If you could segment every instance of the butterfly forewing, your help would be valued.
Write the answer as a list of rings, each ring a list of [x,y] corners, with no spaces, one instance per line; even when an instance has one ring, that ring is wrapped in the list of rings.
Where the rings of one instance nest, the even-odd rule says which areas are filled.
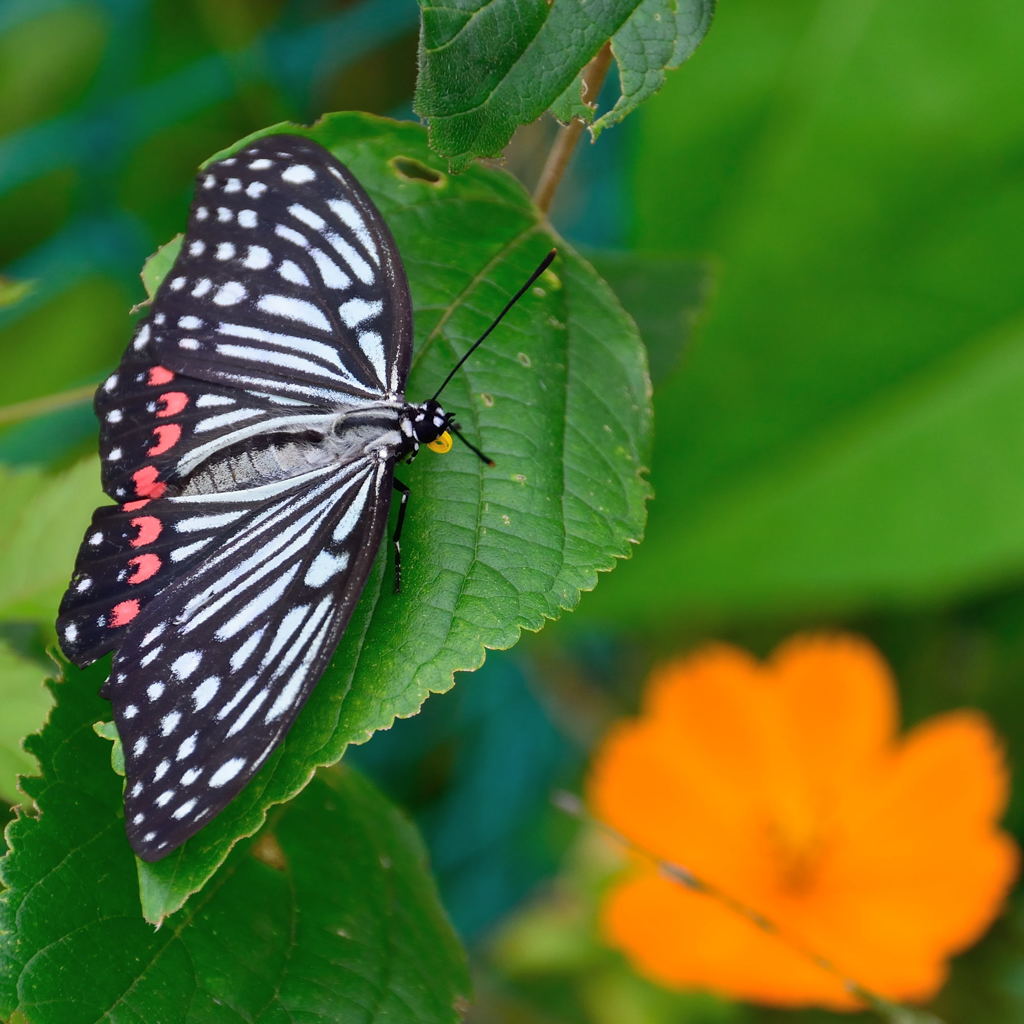
[[[353,609],[384,531],[390,495],[390,468],[383,463],[361,460],[272,485],[273,495],[258,503],[245,502],[244,514],[233,523],[230,538],[149,603],[115,657],[107,689],[125,751],[127,779],[126,812],[129,835],[137,852],[145,859],[159,858],[202,826],[240,790],[286,732],[322,672]],[[196,503],[196,518],[214,515]],[[168,499],[175,506],[188,498]]]
[[[411,307],[404,272],[387,226],[355,180],[327,151],[304,137],[272,134],[201,172],[182,248],[116,371],[97,392],[104,488],[121,505],[98,510],[83,543],[57,626],[63,649],[81,665],[117,648],[107,687],[126,758],[126,810],[129,838],[141,857],[157,860],[194,833],[242,788],[288,729],[327,662],[361,592],[387,522],[393,464],[406,445],[397,427],[411,351]],[[344,418],[370,415],[346,434]]]
[[[280,408],[282,430],[291,430],[310,408],[329,410],[401,398],[411,351],[411,310],[406,279],[390,231],[352,175],[322,147],[300,136],[267,136],[200,173],[181,251],[157,292],[151,314],[142,322],[118,370],[97,393],[105,486],[115,499],[158,497],[173,477],[194,469],[193,448],[228,447],[243,437],[278,429],[265,420],[267,406]]]

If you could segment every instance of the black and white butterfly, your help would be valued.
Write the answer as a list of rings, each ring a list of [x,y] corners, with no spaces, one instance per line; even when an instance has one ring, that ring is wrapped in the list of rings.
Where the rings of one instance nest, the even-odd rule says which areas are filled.
[[[111,699],[126,763],[125,823],[132,846],[143,860],[161,859],[214,817],[250,779],[287,731],[324,669],[361,593],[388,522],[392,486],[401,492],[395,554],[408,491],[393,476],[394,466],[424,444],[447,451],[453,420],[436,399],[410,405],[403,396],[412,348],[411,298],[399,254],[384,220],[351,174],[325,149],[306,137],[271,134],[201,172],[181,250],[119,365],[96,393],[104,490],[120,504],[96,510],[56,624],[62,648],[72,662],[83,666],[116,649],[104,695]],[[552,252],[496,321],[549,264]]]

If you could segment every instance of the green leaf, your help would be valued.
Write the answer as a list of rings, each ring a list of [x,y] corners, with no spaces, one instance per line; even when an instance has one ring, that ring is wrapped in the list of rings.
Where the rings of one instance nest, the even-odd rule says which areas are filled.
[[[178,257],[184,235],[180,233],[159,248],[145,261],[140,275],[148,297],[142,305],[147,305],[152,300],[159,285]]]
[[[209,879],[235,842],[260,828],[269,806],[289,799],[305,785],[317,767],[338,761],[347,745],[416,712],[427,695],[450,688],[454,673],[480,666],[487,648],[504,649],[576,603],[642,534],[648,489],[642,475],[650,428],[649,389],[642,346],[631,320],[592,268],[552,234],[517,182],[504,172],[479,167],[453,179],[439,166],[420,127],[357,115],[333,115],[307,130],[284,124],[272,130],[302,131],[324,144],[355,172],[390,224],[409,274],[415,310],[416,347],[407,394],[415,401],[428,396],[554,243],[560,247],[557,261],[447,388],[445,407],[457,414],[465,432],[495,458],[489,469],[461,445],[441,459],[428,452],[398,474],[413,488],[403,539],[403,590],[393,594],[386,550],[382,550],[336,656],[293,729],[246,790],[210,825],[166,860],[139,866],[143,913],[154,924],[176,910]]]
[[[446,0],[442,3],[420,0],[422,22],[415,110],[429,125],[431,147],[448,158],[452,171],[463,170],[474,158],[498,156],[518,126],[532,122],[549,108],[564,122],[575,116],[590,122],[596,97],[582,97],[582,70],[609,39],[618,65],[623,94],[612,109],[594,124],[594,134],[622,119],[662,86],[666,69],[675,68],[689,57],[708,30],[714,0]]]
[[[606,250],[588,250],[586,255],[609,284],[635,321],[646,346],[653,386],[656,390],[669,380],[678,368],[692,336],[695,325],[708,300],[712,285],[711,269],[707,262],[678,255]]]
[[[620,95],[612,109],[597,119],[590,128],[595,140],[604,129],[620,122],[663,86],[667,70],[676,69],[692,55],[709,30],[716,0],[643,0],[611,41],[612,54],[619,68]]]
[[[16,819],[6,830],[10,851],[1,864],[6,891],[0,903],[0,1016],[33,1024],[83,1024],[101,1019],[119,1024],[200,1024],[214,1020],[340,1022],[447,1024],[459,1020],[469,987],[465,959],[439,904],[416,830],[372,786],[348,768],[324,770],[289,807],[280,810],[254,842],[236,850],[196,904],[153,930],[140,916],[134,866],[117,809],[122,780],[110,770],[108,744],[93,733],[92,723],[110,707],[95,695],[102,673],[89,669],[53,687],[57,703],[48,726],[30,744],[42,767],[42,776],[24,782],[39,811]]]
[[[56,474],[36,469],[14,470],[0,465],[0,489],[5,497],[0,507],[0,619],[21,618],[52,624],[61,595],[67,584],[79,545],[93,509],[104,501],[99,484],[99,472],[96,460],[90,458]]]
[[[663,536],[642,580],[629,580],[629,593],[615,595],[620,600],[639,600],[640,590],[677,588],[676,610],[682,600],[713,612],[779,608],[780,590],[791,607],[840,607],[853,594],[874,600],[926,600],[932,595],[1001,584],[1024,567],[1024,486],[1019,469],[1024,446],[1024,420],[1020,415],[1020,397],[1024,392],[1024,320],[991,334],[971,340],[957,356],[815,435],[808,443],[738,479],[670,538]]]
[[[996,3],[986,1],[968,38],[946,21],[920,36],[919,23],[891,5],[842,10],[778,6],[770,19],[756,0],[740,0],[740,9],[716,44],[717,61],[694,61],[638,119],[634,185],[638,245],[714,251],[724,269],[714,308],[681,373],[659,392],[651,514],[647,538],[636,559],[587,602],[587,611],[613,621],[707,624],[726,617],[833,616],[867,608],[941,604],[1018,580],[1024,573],[1021,415],[1021,293],[1014,238],[1005,225],[1024,222],[1024,193],[1005,155],[1016,150],[1024,82],[1018,71],[1024,23],[1007,30]],[[914,71],[915,89],[893,92],[891,71],[878,63],[879,52],[898,53]],[[955,158],[922,189],[944,132],[959,139]],[[944,115],[941,133],[931,103],[941,93]]]
[[[18,776],[36,770],[35,760],[23,749],[22,740],[41,726],[51,705],[50,695],[42,683],[47,670],[43,664],[20,653],[5,639],[0,636],[0,705],[4,709],[0,719],[0,798],[11,804],[18,804],[22,798],[17,783]]]
[[[0,275],[0,310],[12,307],[24,300],[37,287],[37,282],[30,280],[16,280]]]

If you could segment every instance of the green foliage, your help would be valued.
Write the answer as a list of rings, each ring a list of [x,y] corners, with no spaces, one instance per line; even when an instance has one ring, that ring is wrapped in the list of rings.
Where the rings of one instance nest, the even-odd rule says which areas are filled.
[[[431,147],[448,158],[452,171],[464,170],[475,157],[498,156],[518,126],[534,121],[550,107],[562,121],[576,116],[590,122],[594,97],[582,97],[580,72],[609,39],[620,70],[622,96],[613,108],[594,124],[594,133],[621,120],[662,85],[665,70],[679,66],[695,49],[711,24],[712,0],[535,0],[463,0],[442,3],[420,0],[422,23],[420,42],[420,70],[415,99],[415,111],[429,123]]]
[[[35,762],[22,747],[22,739],[40,726],[50,706],[50,695],[41,682],[45,669],[42,663],[21,653],[6,638],[0,637],[0,705],[4,709],[0,719],[0,798],[11,804],[18,804],[22,798],[17,785],[17,776],[34,771]]]
[[[13,280],[4,276],[0,276],[0,310],[15,306],[30,294],[36,286],[36,282]]]
[[[641,117],[635,181],[638,245],[713,251],[724,267],[715,306],[683,372],[659,395],[657,444],[652,471],[658,496],[639,556],[587,608],[619,621],[720,621],[944,602],[1018,579],[1024,570],[1021,399],[1023,379],[1019,277],[1007,224],[1024,221],[1024,203],[1016,176],[993,155],[1017,144],[1014,111],[1024,99],[1018,65],[1024,25],[1019,19],[997,32],[998,4],[986,3],[985,25],[966,39],[951,22],[931,24],[924,37],[908,11],[885,5],[843,20],[836,12],[812,28],[807,11],[790,8],[780,18],[764,19],[761,6],[748,1],[734,18],[716,26],[716,47],[755,56],[740,78],[731,62],[695,61]],[[879,52],[903,54],[902,71],[878,59]],[[718,96],[712,110],[696,97]]]
[[[666,71],[676,69],[692,55],[709,30],[716,0],[643,0],[611,40],[611,51],[619,69],[620,95],[612,109],[598,118],[591,127],[592,136],[595,140],[604,129],[620,122],[660,89],[665,81]]]
[[[0,489],[5,497],[0,507],[0,618],[50,620],[66,585],[75,556],[93,509],[104,500],[99,485],[99,471],[96,459],[87,459],[60,473],[50,474],[38,469],[14,470],[0,465]]]
[[[459,1020],[470,987],[463,955],[438,903],[420,842],[410,824],[369,784],[348,768],[322,771],[296,800],[276,813],[256,840],[235,850],[201,899],[154,930],[140,916],[134,864],[117,811],[122,781],[110,770],[109,748],[91,726],[109,707],[95,695],[103,674],[93,668],[53,687],[58,702],[47,728],[29,743],[41,766],[41,776],[24,782],[40,813],[17,818],[6,833],[12,851],[3,862],[3,881],[8,888],[0,905],[0,930],[8,935],[0,955],[0,1015],[36,1024],[75,1024],[95,1021],[197,1024],[213,1020],[338,1022],[357,1019],[378,1024],[445,1024]]]
[[[636,329],[601,280],[569,247],[561,245],[557,262],[445,391],[446,407],[456,412],[467,434],[481,443],[498,465],[490,469],[460,446],[442,460],[424,457],[399,473],[414,488],[403,543],[403,592],[393,595],[386,550],[382,551],[351,624],[331,664],[295,726],[255,779],[216,820],[176,853],[139,868],[143,913],[154,924],[175,911],[209,880],[236,841],[261,827],[268,808],[299,792],[317,767],[338,761],[347,745],[416,712],[429,693],[448,689],[454,672],[479,667],[487,648],[505,648],[575,603],[642,533],[647,488],[641,476],[649,429],[649,383]],[[412,281],[417,341],[408,394],[414,400],[431,394],[446,373],[555,241],[518,184],[501,172],[479,168],[453,179],[438,167],[420,128],[356,115],[335,115],[308,132],[348,164],[380,207],[395,236]],[[432,175],[411,174],[409,160],[434,170]],[[148,264],[150,269],[168,266],[165,251]]]
[[[706,305],[713,280],[711,270],[706,262],[673,254],[651,253],[632,251],[590,250],[587,256],[634,319],[647,350],[652,385],[656,390],[667,383],[679,368],[700,314]]]

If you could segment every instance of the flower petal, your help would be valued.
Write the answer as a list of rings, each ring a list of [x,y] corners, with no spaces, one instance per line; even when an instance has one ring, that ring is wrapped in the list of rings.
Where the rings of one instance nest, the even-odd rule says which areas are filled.
[[[776,936],[772,936],[708,896],[691,891],[650,869],[619,883],[609,895],[602,912],[601,928],[606,941],[623,951],[641,973],[669,987],[711,989],[727,997],[790,1007],[817,1005],[850,1010],[859,1005],[837,978]]]

